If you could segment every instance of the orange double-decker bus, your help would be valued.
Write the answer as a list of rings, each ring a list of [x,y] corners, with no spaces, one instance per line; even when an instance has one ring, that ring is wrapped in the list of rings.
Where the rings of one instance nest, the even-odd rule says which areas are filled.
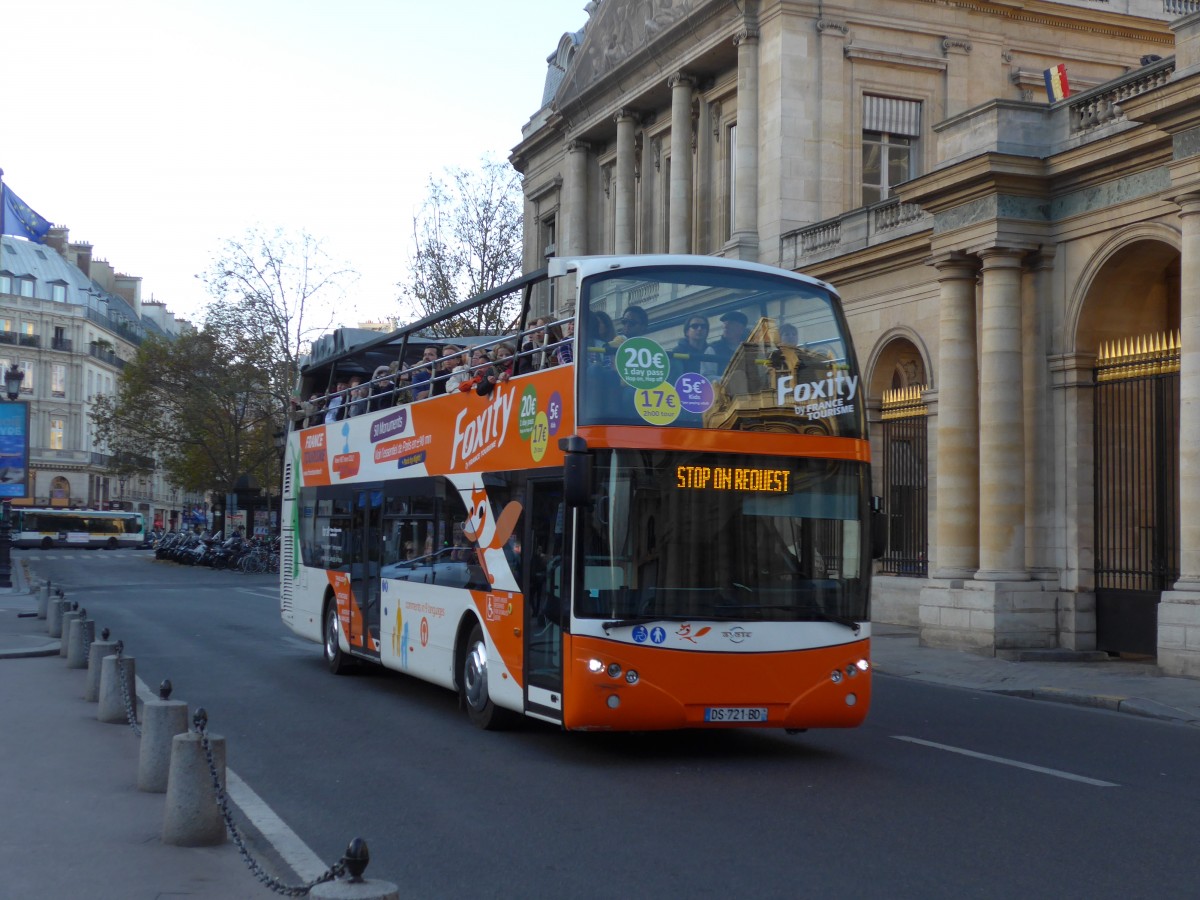
[[[297,634],[321,643],[333,673],[359,664],[379,664],[458,691],[473,723],[489,729],[520,713],[574,730],[854,727],[864,721],[871,696],[869,600],[872,522],[866,417],[858,367],[838,297],[829,284],[780,269],[707,257],[647,256],[553,259],[550,266],[447,312],[311,362],[301,373],[305,398],[359,373],[365,384],[328,409],[299,415],[289,435],[283,486],[281,619]],[[514,335],[444,338],[445,320],[508,294],[521,297],[522,311]],[[534,329],[530,309],[534,286],[550,279],[575,310],[552,328]],[[468,349],[456,378],[444,381],[455,365],[429,362],[446,342]],[[502,345],[516,351],[515,363],[490,361]]]

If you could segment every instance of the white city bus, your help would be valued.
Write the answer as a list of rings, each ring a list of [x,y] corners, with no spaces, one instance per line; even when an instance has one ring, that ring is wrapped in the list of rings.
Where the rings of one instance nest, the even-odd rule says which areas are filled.
[[[17,508],[13,507],[12,537],[14,546],[26,548],[81,547],[115,549],[119,547],[138,547],[145,540],[143,515],[135,512],[75,509]]]

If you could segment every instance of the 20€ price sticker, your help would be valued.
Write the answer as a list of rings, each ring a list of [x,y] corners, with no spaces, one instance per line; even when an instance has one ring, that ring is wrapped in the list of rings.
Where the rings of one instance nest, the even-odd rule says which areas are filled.
[[[681,407],[680,398],[674,387],[664,381],[655,387],[636,391],[634,401],[636,410],[641,418],[649,424],[656,425],[667,425],[673,423],[679,416]]]
[[[655,388],[665,380],[669,366],[667,354],[657,342],[647,338],[635,337],[623,342],[617,349],[615,366],[619,375],[626,384],[638,390]]]

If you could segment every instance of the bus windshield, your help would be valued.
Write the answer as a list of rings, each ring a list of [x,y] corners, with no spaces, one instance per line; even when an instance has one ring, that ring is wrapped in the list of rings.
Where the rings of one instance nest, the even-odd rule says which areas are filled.
[[[581,289],[580,338],[583,362],[579,375],[580,393],[577,420],[580,425],[622,424],[733,430],[760,430],[858,438],[865,435],[865,413],[860,394],[858,368],[846,338],[846,324],[830,291],[814,281],[763,273],[683,266],[653,266],[596,275],[585,280]]]
[[[594,470],[596,502],[582,513],[582,587],[574,610],[579,617],[615,620],[691,619],[853,622],[868,619],[869,554],[864,545],[865,465],[856,462],[722,454],[616,450],[598,453]]]

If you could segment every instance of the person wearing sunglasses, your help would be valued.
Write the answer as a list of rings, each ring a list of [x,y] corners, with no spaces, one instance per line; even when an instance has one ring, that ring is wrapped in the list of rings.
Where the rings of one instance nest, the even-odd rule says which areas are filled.
[[[707,318],[692,314],[685,322],[684,333],[672,350],[672,377],[676,378],[682,373],[699,373],[710,379],[715,377],[717,369],[717,356],[708,344],[709,326]]]

